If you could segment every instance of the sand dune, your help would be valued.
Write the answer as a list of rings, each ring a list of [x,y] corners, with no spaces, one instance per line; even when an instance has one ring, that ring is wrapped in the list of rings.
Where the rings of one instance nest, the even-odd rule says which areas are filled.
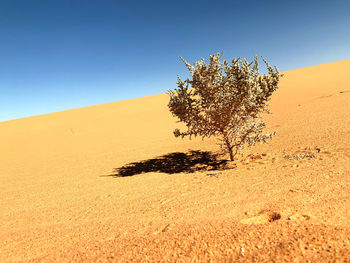
[[[350,59],[338,62],[284,72],[280,87],[271,100],[272,115],[267,117],[269,128],[278,132],[272,143],[273,152],[266,146],[256,147],[246,159],[240,159],[229,165],[232,169],[212,171],[198,159],[203,156],[214,165],[222,165],[205,151],[215,154],[218,150],[215,140],[184,140],[173,137],[172,130],[179,125],[167,109],[168,95],[164,94],[76,109],[4,122],[0,122],[0,221],[0,262],[9,262],[135,261],[144,262],[219,262],[223,261],[256,262],[307,262],[350,261],[350,86],[349,81]],[[131,163],[135,164],[124,167],[125,177],[115,177],[116,169]]]

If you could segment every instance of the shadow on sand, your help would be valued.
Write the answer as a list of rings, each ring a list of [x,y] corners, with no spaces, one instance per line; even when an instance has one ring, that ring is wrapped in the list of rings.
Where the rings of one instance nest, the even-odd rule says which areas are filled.
[[[206,151],[191,151],[187,153],[178,152],[171,153],[152,159],[145,160],[137,162],[133,162],[125,165],[119,168],[115,168],[112,174],[106,176],[117,177],[124,177],[131,176],[144,173],[153,172],[165,173],[169,174],[180,173],[192,173],[196,171],[205,171],[222,170],[227,169],[227,160],[218,160],[218,154],[214,154],[210,152]]]

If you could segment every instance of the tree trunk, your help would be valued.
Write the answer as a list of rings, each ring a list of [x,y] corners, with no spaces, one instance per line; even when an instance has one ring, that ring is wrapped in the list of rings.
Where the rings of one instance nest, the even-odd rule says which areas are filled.
[[[230,159],[232,162],[234,159],[234,157],[232,147],[230,142],[228,138],[225,138],[225,142],[227,149],[229,153]]]
[[[234,157],[233,154],[232,149],[229,149],[230,160],[233,161],[234,161]]]

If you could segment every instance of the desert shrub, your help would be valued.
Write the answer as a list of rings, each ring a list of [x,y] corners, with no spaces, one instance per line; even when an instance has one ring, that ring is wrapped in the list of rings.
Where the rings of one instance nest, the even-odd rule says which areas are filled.
[[[220,61],[222,54],[218,53],[210,56],[210,60],[207,65],[203,58],[201,61],[195,62],[193,66],[180,57],[188,69],[191,75],[191,79],[187,79],[183,82],[178,75],[177,88],[173,91],[169,89],[170,100],[168,106],[171,113],[187,126],[187,131],[182,131],[175,129],[174,134],[176,137],[195,136],[201,136],[202,138],[214,136],[218,138],[220,142],[219,144],[224,153],[228,153],[232,161],[237,154],[241,154],[245,146],[251,147],[258,142],[265,143],[276,133],[265,132],[266,125],[262,119],[261,113],[271,113],[268,109],[268,102],[273,92],[277,89],[281,75],[276,67],[272,67],[263,57],[262,59],[267,67],[267,74],[263,75],[259,75],[259,63],[256,55],[254,61],[249,63],[246,59],[234,58],[230,66],[227,60]]]

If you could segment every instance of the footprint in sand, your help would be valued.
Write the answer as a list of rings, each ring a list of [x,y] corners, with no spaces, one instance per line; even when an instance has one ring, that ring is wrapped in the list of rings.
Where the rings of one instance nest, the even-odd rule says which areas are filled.
[[[264,213],[254,217],[243,219],[240,222],[244,224],[263,224],[275,221],[280,219],[281,217],[281,215],[279,213],[275,212],[267,211],[269,212],[264,212]]]

